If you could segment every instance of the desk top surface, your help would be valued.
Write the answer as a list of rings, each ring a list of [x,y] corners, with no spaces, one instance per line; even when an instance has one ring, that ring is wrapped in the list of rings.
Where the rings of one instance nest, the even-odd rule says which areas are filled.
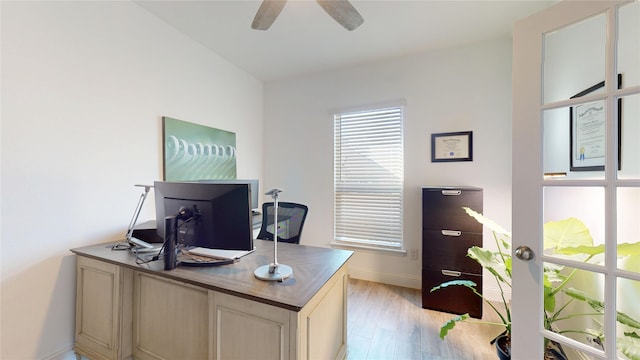
[[[254,240],[255,251],[232,264],[208,267],[189,267],[179,266],[172,270],[164,270],[164,263],[162,259],[144,264],[137,264],[135,255],[126,250],[111,250],[113,243],[93,245],[70,250],[77,255],[92,258],[121,266],[217,291],[299,312],[306,304],[335,273],[343,266],[352,255],[353,251],[315,247],[278,242],[278,263],[293,267],[293,276],[283,282],[258,280],[254,275],[254,271],[259,267],[273,262],[273,241]],[[154,254],[143,254],[141,258],[152,256]]]

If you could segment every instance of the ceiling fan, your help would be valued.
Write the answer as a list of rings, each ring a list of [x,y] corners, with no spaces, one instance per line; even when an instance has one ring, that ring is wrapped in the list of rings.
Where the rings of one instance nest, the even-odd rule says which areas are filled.
[[[348,30],[351,31],[357,28],[364,22],[363,18],[348,0],[315,0],[331,17]],[[285,0],[263,0],[263,1],[256,14],[252,23],[252,28],[258,30],[267,30],[273,23],[281,12],[287,1]]]

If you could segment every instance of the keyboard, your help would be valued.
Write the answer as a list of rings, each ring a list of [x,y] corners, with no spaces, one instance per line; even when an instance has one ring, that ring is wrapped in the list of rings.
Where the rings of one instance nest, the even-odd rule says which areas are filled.
[[[217,259],[224,259],[231,260],[238,259],[254,251],[252,250],[247,251],[243,250],[233,250],[219,249],[215,249],[200,247],[196,247],[188,249],[188,253],[212,258]]]

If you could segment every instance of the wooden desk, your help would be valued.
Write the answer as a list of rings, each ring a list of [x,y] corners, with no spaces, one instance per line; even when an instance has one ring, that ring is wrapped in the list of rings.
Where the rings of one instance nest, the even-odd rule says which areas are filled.
[[[128,251],[113,251],[110,244],[102,244],[70,250],[77,256],[76,337],[74,349],[77,355],[98,359],[243,359],[341,359],[346,356],[347,262],[353,252],[283,243],[278,243],[278,261],[294,268],[293,277],[282,282],[266,282],[254,278],[254,269],[273,261],[273,242],[255,239],[256,251],[244,257],[234,264],[214,267],[180,267],[165,272],[162,260],[138,266],[135,256]]]

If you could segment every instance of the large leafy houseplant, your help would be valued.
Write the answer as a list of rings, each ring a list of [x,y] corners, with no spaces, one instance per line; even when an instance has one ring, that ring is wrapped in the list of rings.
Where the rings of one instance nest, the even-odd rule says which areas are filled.
[[[468,249],[467,256],[475,260],[495,278],[502,301],[496,304],[486,298],[478,291],[474,282],[467,280],[456,280],[445,282],[431,289],[432,292],[450,286],[465,286],[482,299],[496,314],[500,322],[471,319],[468,314],[458,315],[443,324],[440,331],[440,336],[443,340],[459,321],[493,325],[503,328],[502,334],[508,345],[511,333],[511,310],[505,291],[511,289],[512,266],[510,233],[498,224],[469,208],[463,208],[469,215],[491,230],[496,246],[496,251],[475,246]],[[604,311],[604,302],[588,297],[585,292],[569,286],[577,273],[576,268],[570,271],[563,266],[545,263],[543,275],[544,287],[545,328],[562,334],[571,333],[583,334],[602,344],[605,340],[601,331],[592,329],[582,330],[569,330],[559,328],[557,323],[582,316],[602,315]],[[569,218],[564,220],[549,222],[544,225],[544,253],[567,257],[575,260],[592,263],[597,262],[600,255],[604,253],[604,245],[594,246],[592,238],[587,227],[579,219]],[[640,338],[636,330],[624,331],[624,336],[617,338],[620,351],[631,360],[640,360]],[[619,244],[617,252],[618,256],[640,255],[640,242],[630,244]],[[640,329],[640,322],[619,311],[617,317],[618,322],[628,329]],[[580,301],[589,305],[593,311],[586,313],[571,313],[568,305],[574,301]],[[561,348],[550,346],[547,342],[547,352],[556,352],[555,358],[564,358],[564,353]],[[562,305],[558,298],[560,294],[564,294]]]
[[[604,335],[600,329],[594,329],[576,330],[557,325],[563,321],[588,316],[603,316],[605,307],[603,301],[592,298],[584,291],[571,286],[571,281],[578,273],[578,269],[570,269],[560,265],[545,263],[544,270],[544,288],[545,328],[561,334],[582,334],[595,345],[602,349],[605,341]],[[586,224],[575,218],[570,218],[562,221],[549,222],[544,225],[544,248],[546,253],[568,258],[572,260],[595,264],[601,263],[605,248],[604,244],[595,246]],[[617,338],[618,350],[628,358],[634,360],[640,360],[640,322],[625,313],[617,311],[616,320],[623,330]],[[617,257],[640,256],[640,242],[618,244],[616,249]],[[576,301],[585,303],[592,311],[576,313],[568,306]],[[562,303],[558,303],[557,295],[561,293],[565,295]]]

